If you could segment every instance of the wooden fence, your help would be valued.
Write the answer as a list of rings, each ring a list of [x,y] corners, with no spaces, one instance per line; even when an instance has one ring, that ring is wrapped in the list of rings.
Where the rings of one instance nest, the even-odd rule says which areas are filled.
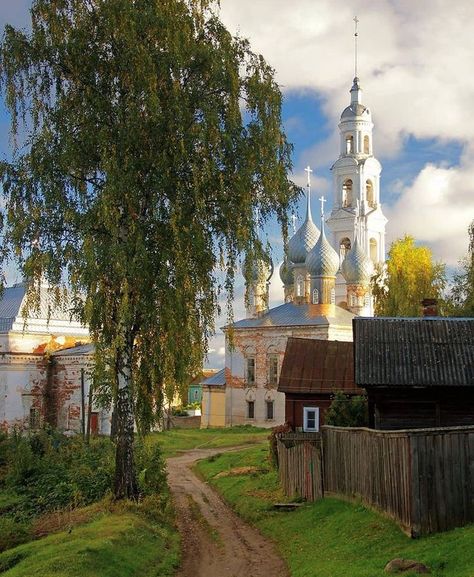
[[[280,479],[285,494],[291,497],[301,497],[309,501],[314,501],[323,497],[321,451],[321,436],[316,433],[284,433],[279,435],[277,447]]]
[[[435,429],[420,429],[393,431],[379,431],[362,428],[347,428],[323,427],[318,451],[322,452],[320,475],[313,474],[314,479],[320,479],[319,489],[312,489],[315,500],[328,493],[360,498],[366,503],[377,507],[392,516],[412,535],[427,534],[463,525],[474,521],[474,427],[462,427]],[[308,459],[305,453],[305,433],[287,440],[287,434],[281,434],[278,445],[279,457],[284,466],[280,470],[280,476],[285,492],[292,497],[296,493],[307,499],[312,500],[301,481],[308,468]],[[296,451],[298,444],[303,447]],[[291,443],[287,449],[285,443]]]

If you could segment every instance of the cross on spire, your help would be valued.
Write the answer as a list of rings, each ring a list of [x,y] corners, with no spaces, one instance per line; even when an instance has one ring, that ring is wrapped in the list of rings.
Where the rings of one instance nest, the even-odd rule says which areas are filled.
[[[296,214],[293,212],[290,218],[292,223],[293,230],[293,234],[297,233],[296,232],[296,228],[297,220],[298,220]]]
[[[323,196],[319,198],[320,204],[321,202],[321,216],[324,217],[324,203],[327,202],[327,198],[326,200],[324,196]]]
[[[359,20],[357,16],[356,15],[353,19],[355,28],[354,34],[355,52],[355,60],[354,64],[355,68],[355,76],[357,79],[358,71],[358,26]]]
[[[308,189],[311,185],[311,173],[314,171],[310,168],[309,164],[305,169],[305,171],[307,174],[307,183]]]

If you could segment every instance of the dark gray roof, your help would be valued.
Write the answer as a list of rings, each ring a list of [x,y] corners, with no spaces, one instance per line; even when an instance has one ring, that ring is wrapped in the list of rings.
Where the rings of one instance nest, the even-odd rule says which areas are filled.
[[[225,369],[222,369],[210,377],[201,381],[199,384],[206,386],[222,386],[226,384],[225,381]]]
[[[331,305],[319,305],[305,304],[297,305],[291,302],[268,310],[265,314],[258,318],[240,320],[233,324],[233,329],[238,329],[262,327],[306,326],[328,326],[326,325],[350,326],[354,315],[348,311],[337,306]]]
[[[95,348],[93,344],[81,344],[74,347],[59,350],[52,353],[52,356],[60,357],[69,356],[92,355],[95,351]]]
[[[26,289],[25,284],[19,284],[9,288],[5,288],[0,301],[0,331],[9,331],[11,329],[16,317],[20,315],[22,302],[25,295]]]
[[[353,322],[355,350],[355,381],[358,386],[389,386],[393,385],[406,386],[474,386],[474,319],[434,318],[355,318]]]

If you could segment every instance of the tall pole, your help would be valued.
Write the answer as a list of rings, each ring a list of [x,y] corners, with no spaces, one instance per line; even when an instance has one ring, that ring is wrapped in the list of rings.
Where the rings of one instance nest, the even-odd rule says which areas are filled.
[[[85,393],[84,374],[84,370],[85,369],[81,368],[81,375],[80,379],[81,385],[81,425],[82,434],[83,438],[85,438],[86,426],[85,403]]]

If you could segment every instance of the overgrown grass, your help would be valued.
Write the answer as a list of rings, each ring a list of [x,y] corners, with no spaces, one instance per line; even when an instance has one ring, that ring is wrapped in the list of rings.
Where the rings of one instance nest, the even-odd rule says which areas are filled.
[[[179,556],[179,546],[178,537],[170,521],[169,511],[164,510],[160,501],[152,497],[148,497],[139,505],[128,502],[114,505],[109,501],[104,501],[102,507],[96,505],[93,518],[84,523],[50,535],[40,540],[27,543],[6,551],[0,555],[0,573],[8,577],[130,577],[138,575],[142,577],[165,577],[173,575],[177,567]]]
[[[292,577],[385,577],[383,570],[387,562],[396,557],[410,558],[427,564],[432,570],[432,577],[474,577],[474,525],[414,540],[407,537],[393,521],[361,505],[349,503],[335,499],[326,499],[313,504],[307,504],[294,511],[274,511],[272,505],[283,499],[275,471],[268,465],[265,472],[258,474],[231,476],[216,478],[217,473],[239,467],[256,465],[262,468],[262,463],[267,462],[268,449],[263,445],[242,451],[225,454],[200,462],[197,466],[198,472],[212,483],[241,516],[257,525],[262,532],[274,539],[289,565]],[[413,577],[408,573],[403,573],[407,577]]]
[[[270,433],[268,429],[257,428],[250,426],[240,426],[231,428],[189,429],[177,429],[157,433],[153,433],[150,437],[153,441],[159,444],[162,449],[163,455],[167,457],[176,456],[181,451],[202,448],[221,448],[246,444],[257,443],[265,441]]]

